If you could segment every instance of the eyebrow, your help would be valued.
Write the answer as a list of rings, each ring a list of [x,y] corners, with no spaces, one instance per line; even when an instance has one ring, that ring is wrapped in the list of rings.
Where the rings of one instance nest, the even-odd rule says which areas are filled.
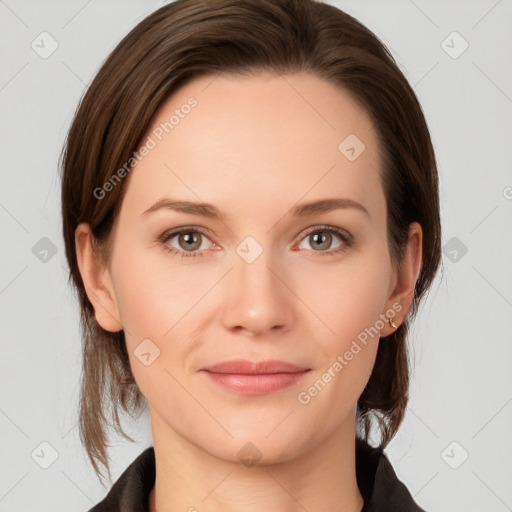
[[[162,198],[142,213],[142,217],[161,209],[167,209],[183,213],[203,216],[207,218],[216,219],[220,221],[224,221],[225,217],[218,208],[209,203],[173,200],[169,198]],[[300,204],[293,206],[290,210],[291,215],[295,217],[307,217],[315,214],[329,212],[338,209],[346,209],[351,208],[363,212],[365,215],[370,216],[368,210],[361,204],[349,198],[332,198],[300,203]]]

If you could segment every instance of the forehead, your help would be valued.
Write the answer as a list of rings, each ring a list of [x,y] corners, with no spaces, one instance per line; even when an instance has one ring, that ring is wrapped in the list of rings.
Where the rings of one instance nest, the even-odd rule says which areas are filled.
[[[224,201],[227,193],[247,196],[247,201],[267,199],[293,204],[307,193],[310,197],[339,189],[362,201],[379,182],[379,148],[374,127],[367,113],[341,88],[319,77],[306,73],[285,74],[259,73],[243,77],[223,74],[196,78],[173,93],[159,108],[141,144],[155,145],[132,170],[127,198],[137,201],[139,209],[166,193],[194,200]]]
[[[291,147],[296,154],[302,149],[307,153],[308,145],[299,146],[298,142],[309,142],[310,148],[315,144],[333,148],[338,152],[338,144],[350,133],[354,133],[373,146],[373,125],[367,113],[346,90],[315,75],[304,72],[278,75],[267,72],[261,72],[245,76],[223,74],[199,77],[177,90],[161,105],[154,118],[148,133],[159,127],[163,128],[174,117],[169,135],[180,138],[181,142],[200,143],[202,148],[219,150],[218,141],[228,132],[234,146],[238,145],[247,153],[249,144],[241,144],[257,136],[258,143],[268,143],[267,150],[277,144],[284,150]],[[192,109],[188,105],[192,98],[196,104]],[[308,137],[305,141],[296,137]],[[201,124],[199,132],[197,124]]]

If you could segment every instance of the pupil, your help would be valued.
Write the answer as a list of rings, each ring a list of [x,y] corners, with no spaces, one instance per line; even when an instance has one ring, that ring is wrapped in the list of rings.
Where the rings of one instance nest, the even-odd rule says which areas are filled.
[[[197,243],[197,237],[194,235],[190,233],[186,233],[182,235],[182,239],[184,240],[187,247],[189,248],[193,246],[193,245]]]
[[[320,246],[325,243],[325,241],[330,239],[330,235],[329,234],[325,234],[325,232],[321,232],[323,233],[313,235],[314,241],[315,239],[315,245],[318,241],[319,244],[318,245]],[[322,248],[326,248],[324,247],[319,247]]]

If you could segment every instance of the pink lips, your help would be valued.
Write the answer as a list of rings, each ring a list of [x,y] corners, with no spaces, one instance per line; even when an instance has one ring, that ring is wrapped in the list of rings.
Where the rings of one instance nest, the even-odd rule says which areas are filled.
[[[203,368],[201,371],[205,371],[210,378],[217,383],[240,393],[249,394],[261,394],[279,390],[298,382],[310,369],[302,368],[287,362],[270,360],[259,362],[253,362],[245,360],[236,360],[234,361],[227,361]]]

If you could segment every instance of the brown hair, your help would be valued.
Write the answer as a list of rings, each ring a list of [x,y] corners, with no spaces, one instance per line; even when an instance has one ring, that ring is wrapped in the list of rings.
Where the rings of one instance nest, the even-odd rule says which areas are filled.
[[[106,59],[78,106],[61,156],[63,233],[70,278],[76,288],[80,305],[83,349],[79,419],[80,438],[96,473],[100,475],[99,462],[110,472],[107,450],[108,426],[113,426],[117,433],[133,441],[121,428],[119,406],[132,417],[147,405],[135,382],[130,366],[123,331],[114,333],[103,330],[95,320],[93,307],[87,296],[77,264],[74,234],[79,223],[88,222],[95,238],[95,246],[104,263],[109,261],[112,225],[120,209],[127,178],[98,201],[93,193],[131,158],[146,132],[158,108],[174,91],[194,77],[219,73],[246,74],[260,70],[279,73],[305,71],[310,72],[348,91],[370,115],[376,127],[383,155],[382,177],[387,207],[388,245],[394,263],[399,266],[408,235],[409,224],[417,220],[423,228],[423,260],[409,316],[415,316],[420,300],[430,287],[440,262],[440,225],[437,169],[433,147],[424,115],[414,92],[386,47],[371,31],[351,16],[333,6],[312,0],[178,0],[155,11],[131,30]],[[408,400],[409,368],[406,340],[410,321],[406,318],[396,331],[379,347],[373,372],[357,403],[357,424],[367,442],[375,418],[381,433],[381,447],[385,447],[396,433],[403,419]],[[106,413],[109,408],[113,422],[107,422]]]

